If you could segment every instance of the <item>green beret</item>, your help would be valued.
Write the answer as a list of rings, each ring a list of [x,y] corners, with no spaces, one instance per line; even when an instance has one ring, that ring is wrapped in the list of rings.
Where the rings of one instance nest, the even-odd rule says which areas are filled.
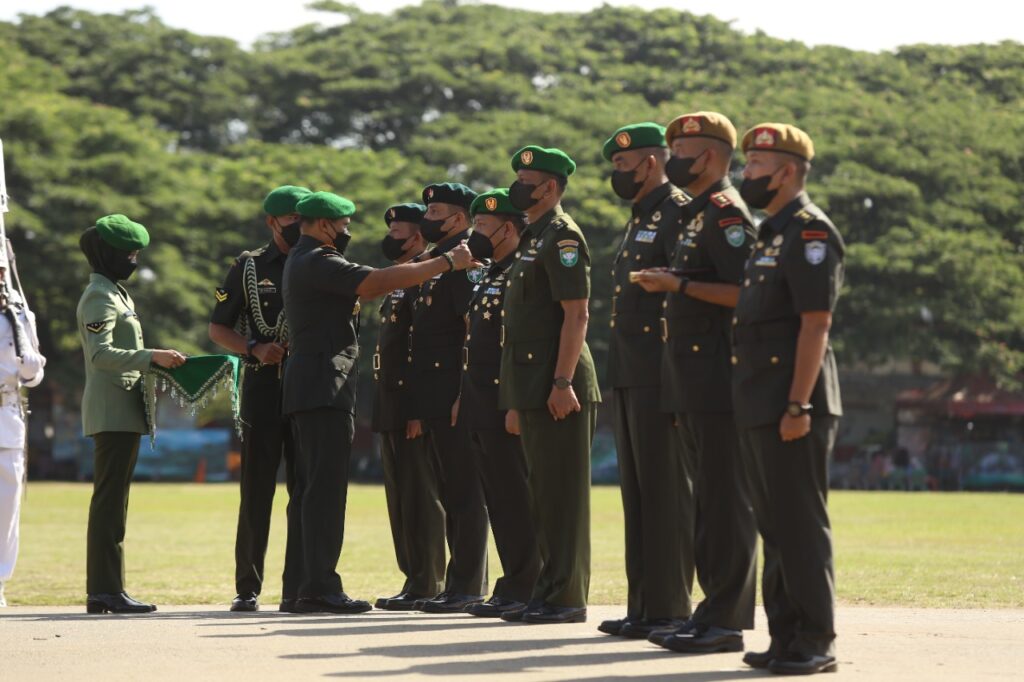
[[[439,183],[426,186],[422,193],[423,204],[428,205],[432,203],[445,203],[460,206],[468,210],[477,195],[471,188],[459,183]]]
[[[534,145],[529,145],[521,149],[514,154],[511,160],[512,170],[517,171],[521,169],[542,171],[567,178],[575,172],[576,164],[565,152],[556,148],[544,148]]]
[[[295,212],[306,218],[314,218],[337,219],[352,216],[356,210],[354,203],[343,197],[330,192],[319,191],[308,194],[295,205]]]
[[[273,216],[279,216],[291,214],[296,212],[296,204],[303,198],[312,193],[308,188],[290,185],[285,185],[272,190],[266,197],[263,202],[263,209],[266,214]]]
[[[385,213],[385,221],[389,228],[393,221],[419,223],[425,215],[426,209],[425,205],[414,203],[405,203],[391,206]]]
[[[620,127],[603,145],[603,157],[610,162],[616,152],[652,147],[666,147],[665,134],[665,127],[653,122],[643,122]]]
[[[126,251],[134,251],[147,247],[150,240],[148,231],[144,226],[131,220],[122,214],[113,214],[98,219],[95,224],[98,233],[102,240],[113,247]]]
[[[470,215],[474,216],[478,214],[495,214],[510,215],[520,217],[524,216],[523,212],[515,208],[509,199],[509,190],[506,188],[497,188],[481,194],[474,200],[470,208]]]

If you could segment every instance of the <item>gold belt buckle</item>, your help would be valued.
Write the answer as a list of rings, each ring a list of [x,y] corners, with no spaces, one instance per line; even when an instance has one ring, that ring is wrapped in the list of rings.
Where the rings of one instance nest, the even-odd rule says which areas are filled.
[[[381,364],[381,357],[379,352],[373,355],[372,363],[372,367],[374,371],[380,370]]]
[[[468,371],[469,359],[469,350],[468,346],[463,346],[462,350],[463,360],[463,369]]]
[[[669,335],[667,321],[665,317],[660,318],[661,332],[662,341],[665,342],[669,339]]]

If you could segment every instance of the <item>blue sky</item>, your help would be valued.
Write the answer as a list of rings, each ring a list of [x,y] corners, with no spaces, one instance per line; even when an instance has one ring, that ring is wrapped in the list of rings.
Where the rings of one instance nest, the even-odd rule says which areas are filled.
[[[759,30],[779,38],[799,40],[809,44],[830,44],[871,51],[888,50],[910,43],[960,44],[998,41],[1008,39],[1024,42],[1024,3],[1017,0],[995,0],[908,2],[901,0],[858,0],[839,2],[828,0],[717,0],[631,0],[623,1],[610,0],[608,4],[648,8],[672,7],[735,21],[735,26],[747,32]],[[264,2],[245,0],[66,0],[4,0],[0,8],[0,20],[14,20],[19,13],[41,14],[62,4],[97,12],[117,12],[150,4],[166,23],[201,34],[228,36],[247,46],[260,35],[314,22],[331,23],[333,15],[305,10],[308,0],[275,0]],[[601,0],[497,0],[494,4],[544,11],[584,11],[603,4]],[[412,3],[400,0],[346,0],[368,11],[385,12]]]

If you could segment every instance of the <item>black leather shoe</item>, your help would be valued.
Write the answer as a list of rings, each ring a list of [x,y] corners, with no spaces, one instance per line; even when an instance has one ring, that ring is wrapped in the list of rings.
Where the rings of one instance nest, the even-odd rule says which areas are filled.
[[[625,624],[629,622],[629,618],[603,620],[597,628],[599,631],[609,635],[616,636],[618,635]]]
[[[112,613],[117,614],[134,614],[155,612],[157,609],[156,605],[140,603],[123,592],[119,594],[95,594],[87,596],[87,613],[94,614]]]
[[[768,667],[772,660],[781,655],[779,651],[771,648],[762,652],[749,652],[745,653],[742,659],[744,663],[750,667],[760,669],[764,669]]]
[[[557,624],[586,622],[587,616],[586,607],[560,607],[549,605],[545,605],[537,609],[527,609],[522,616],[522,622],[533,624]]]
[[[279,611],[287,613],[299,613],[296,609],[296,605],[297,599],[293,598],[282,598],[282,599],[279,605]]]
[[[356,614],[370,611],[373,607],[366,601],[350,599],[345,593],[326,595],[312,598],[306,597],[298,599],[295,605],[296,613],[317,613]]]
[[[651,632],[648,636],[648,641],[660,646],[665,639],[677,634],[685,634],[694,632],[698,625],[689,619],[684,621],[677,627],[662,629],[658,629]]]
[[[512,600],[495,595],[485,602],[469,604],[464,608],[464,612],[474,616],[481,617],[497,618],[502,616],[506,612],[525,609],[526,605],[525,603]]]
[[[407,611],[414,610],[416,602],[431,599],[427,596],[411,593],[403,593],[387,599],[378,599],[375,607],[379,609],[393,611]]]
[[[682,653],[695,653],[738,652],[743,650],[743,639],[741,631],[711,626],[701,625],[692,632],[677,634],[664,638],[660,645],[670,650]]]
[[[449,592],[444,591],[433,597],[422,597],[414,601],[413,610],[422,610],[423,605],[428,601],[445,600],[449,597]]]
[[[675,619],[666,619],[652,619],[630,620],[623,624],[618,634],[622,637],[633,639],[648,639],[652,632],[679,627],[683,621]]]
[[[507,610],[500,615],[501,620],[508,622],[522,622],[523,614],[528,610],[533,610],[538,609],[543,605],[543,601],[531,600],[530,602],[517,608]]]
[[[836,660],[833,656],[811,655],[805,655],[793,653],[788,653],[775,657],[767,666],[769,671],[776,674],[791,675],[806,675],[827,672],[837,672],[837,666]]]
[[[258,611],[258,596],[254,593],[239,593],[233,600],[230,609],[231,612],[253,612]]]
[[[468,605],[483,603],[484,597],[480,595],[469,595],[449,593],[442,599],[440,596],[434,599],[423,602],[419,610],[429,613],[461,613]]]

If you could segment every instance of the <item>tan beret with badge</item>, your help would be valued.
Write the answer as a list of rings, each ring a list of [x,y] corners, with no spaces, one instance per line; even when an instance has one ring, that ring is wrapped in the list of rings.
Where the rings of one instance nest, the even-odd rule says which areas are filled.
[[[724,142],[734,149],[737,141],[737,132],[731,121],[725,116],[717,112],[701,111],[681,115],[672,120],[666,128],[665,137],[666,142],[671,144],[673,140],[679,137],[701,137],[714,139]]]
[[[806,161],[811,161],[814,156],[814,144],[808,134],[795,126],[788,124],[767,122],[757,125],[747,131],[742,140],[742,149],[744,153],[751,151],[766,151],[786,153],[796,156]]]

